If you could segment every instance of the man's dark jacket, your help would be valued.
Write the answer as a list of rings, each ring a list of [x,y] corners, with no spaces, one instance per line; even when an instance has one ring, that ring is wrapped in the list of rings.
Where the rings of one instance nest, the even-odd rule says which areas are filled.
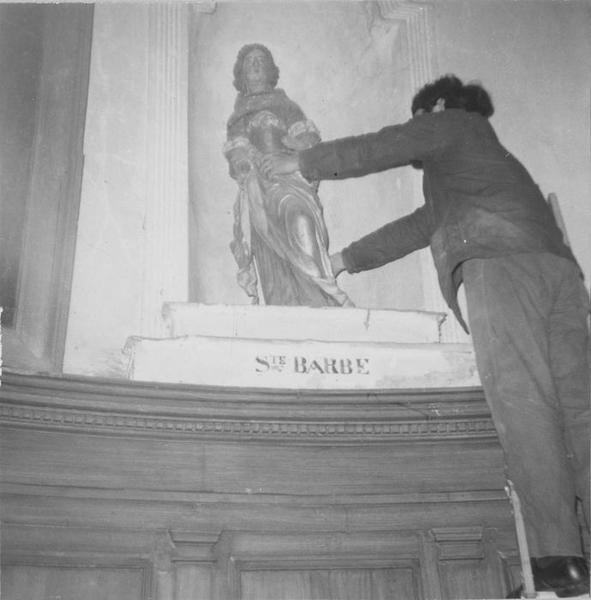
[[[457,302],[457,289],[462,280],[461,265],[464,260],[531,252],[549,252],[575,261],[572,252],[564,242],[550,207],[527,171],[500,143],[488,120],[479,114],[457,109],[447,109],[441,112],[418,115],[403,124],[385,127],[378,132],[322,143],[299,154],[300,171],[309,180],[338,179],[361,176],[418,161],[422,163],[425,204],[412,213],[394,221],[353,243],[342,251],[347,270],[352,273],[375,268],[402,257],[413,251],[430,245],[444,298],[462,325],[466,329]]]

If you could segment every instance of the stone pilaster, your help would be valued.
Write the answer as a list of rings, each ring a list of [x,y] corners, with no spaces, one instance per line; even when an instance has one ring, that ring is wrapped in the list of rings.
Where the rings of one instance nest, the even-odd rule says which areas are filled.
[[[187,108],[188,89],[187,85],[188,43],[187,6],[183,4],[154,4],[149,7],[148,23],[146,151],[146,180],[144,277],[142,295],[142,335],[159,336],[162,332],[161,309],[164,301],[172,299],[182,301],[188,299],[188,230],[187,211],[188,195]]]

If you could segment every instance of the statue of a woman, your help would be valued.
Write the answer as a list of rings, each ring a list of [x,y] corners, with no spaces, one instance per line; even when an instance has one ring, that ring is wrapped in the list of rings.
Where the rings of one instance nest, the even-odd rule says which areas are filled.
[[[227,141],[224,147],[224,153],[230,165],[230,174],[238,183],[239,191],[234,210],[234,237],[231,248],[239,267],[237,280],[255,304],[260,303],[257,281],[265,304],[279,305],[330,306],[353,306],[348,297],[337,285],[331,267],[328,252],[328,237],[317,192],[317,185],[311,184],[299,172],[267,180],[259,170],[259,161],[264,154],[283,150],[307,148],[321,141],[317,129],[306,117],[298,105],[289,99],[283,90],[276,88],[279,71],[269,50],[261,44],[249,44],[240,49],[234,68],[234,85],[238,91],[234,111],[227,124]]]

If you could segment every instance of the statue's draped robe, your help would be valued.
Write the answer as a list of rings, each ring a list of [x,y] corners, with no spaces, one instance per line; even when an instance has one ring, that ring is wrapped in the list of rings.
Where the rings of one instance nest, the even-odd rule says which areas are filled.
[[[258,281],[264,303],[278,305],[302,305],[314,307],[352,305],[348,297],[337,285],[332,271],[328,254],[328,236],[316,190],[317,186],[304,179],[299,172],[267,179],[258,168],[260,158],[266,153],[290,148],[301,150],[320,142],[318,132],[296,104],[281,90],[251,95],[238,94],[235,109],[228,122],[227,137],[224,152],[230,164],[230,174],[239,184],[239,192],[234,208],[234,237],[231,248],[239,267],[237,281],[255,303],[260,303]]]

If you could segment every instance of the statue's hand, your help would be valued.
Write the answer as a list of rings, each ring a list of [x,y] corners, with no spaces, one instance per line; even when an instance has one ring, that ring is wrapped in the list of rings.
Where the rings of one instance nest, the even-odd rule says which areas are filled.
[[[248,160],[240,160],[234,164],[234,171],[236,180],[240,183],[244,182],[244,181],[248,175],[252,168],[252,163]]]
[[[270,179],[278,175],[293,173],[299,169],[299,162],[297,152],[279,152],[281,153],[266,154],[261,160],[260,168],[265,177]]]
[[[253,165],[252,161],[247,151],[243,148],[236,148],[226,153],[226,156],[230,165],[230,173],[232,177],[240,183],[244,181],[251,170]]]

